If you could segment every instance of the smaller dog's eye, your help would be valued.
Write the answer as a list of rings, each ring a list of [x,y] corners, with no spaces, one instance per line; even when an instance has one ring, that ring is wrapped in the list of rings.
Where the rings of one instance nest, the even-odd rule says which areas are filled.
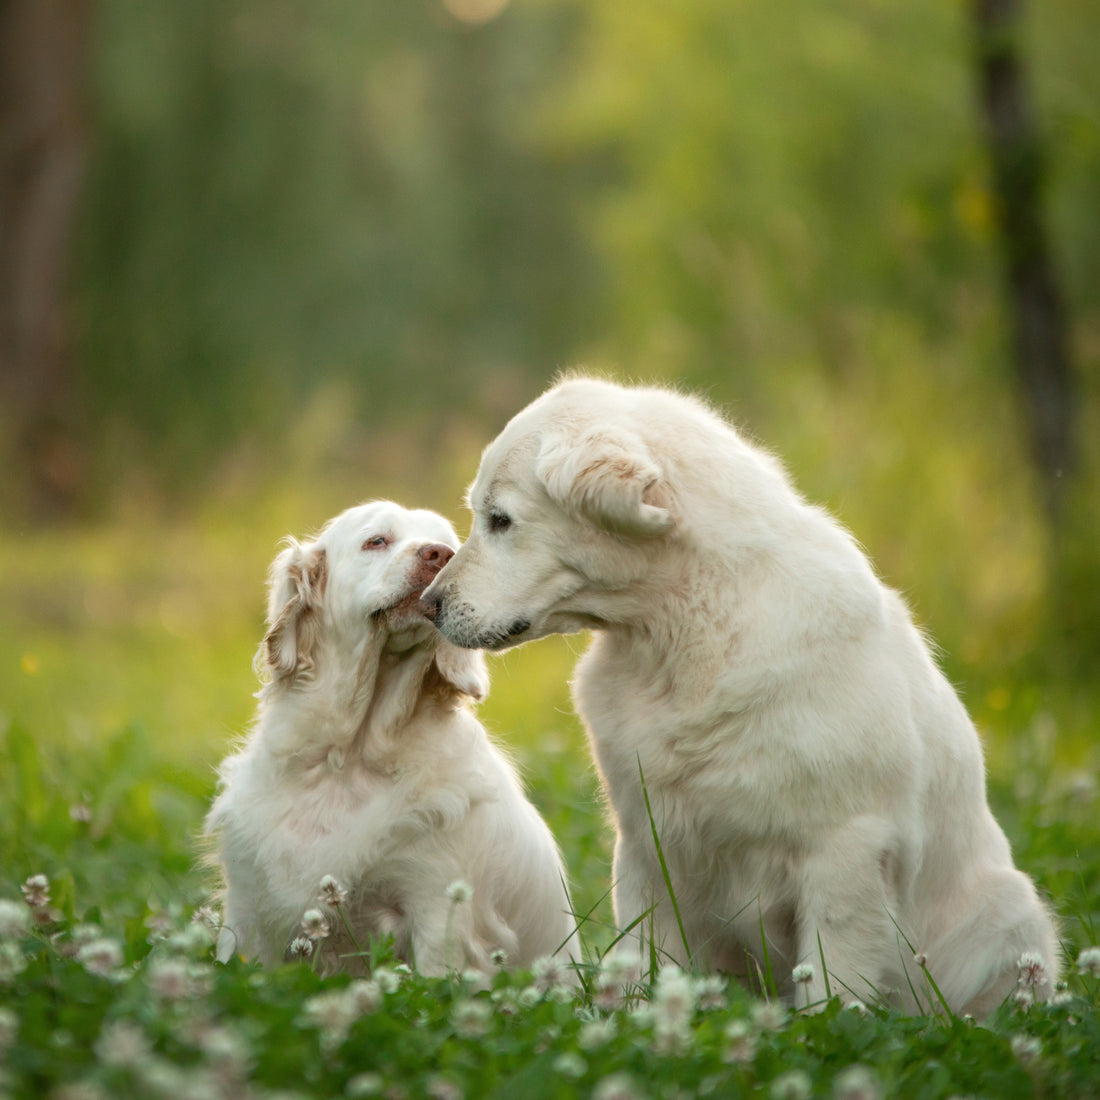
[[[377,535],[366,539],[363,543],[361,549],[365,551],[383,549],[388,545],[389,541],[387,537],[383,535]]]
[[[506,530],[512,526],[512,518],[502,512],[491,512],[488,521],[490,531],[495,532],[501,532]]]

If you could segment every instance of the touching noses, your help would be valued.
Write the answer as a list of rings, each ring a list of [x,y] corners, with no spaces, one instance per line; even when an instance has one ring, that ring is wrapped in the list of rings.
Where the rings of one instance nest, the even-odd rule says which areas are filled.
[[[454,551],[442,542],[428,542],[417,550],[410,580],[415,591],[422,591],[436,579],[436,575],[454,556]],[[427,617],[434,618],[434,614]]]
[[[438,573],[454,556],[454,550],[443,544],[427,544],[418,550],[418,580],[423,580],[423,586],[427,587]],[[441,601],[439,598],[426,599],[422,597],[420,601],[421,612],[428,618],[434,621],[438,612]]]
[[[423,569],[431,575],[438,573],[454,555],[454,550],[445,544],[435,543],[422,546],[416,552]]]

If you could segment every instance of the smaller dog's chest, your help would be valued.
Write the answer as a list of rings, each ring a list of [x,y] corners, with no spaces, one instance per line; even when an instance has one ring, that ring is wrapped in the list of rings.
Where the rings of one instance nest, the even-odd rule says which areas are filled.
[[[468,784],[439,785],[429,790],[406,789],[399,783],[373,777],[353,777],[345,773],[326,782],[320,782],[296,801],[282,817],[279,825],[299,843],[356,853],[359,858],[381,860],[405,847],[426,832],[453,830],[468,815],[472,806],[488,797],[490,792],[474,789]]]

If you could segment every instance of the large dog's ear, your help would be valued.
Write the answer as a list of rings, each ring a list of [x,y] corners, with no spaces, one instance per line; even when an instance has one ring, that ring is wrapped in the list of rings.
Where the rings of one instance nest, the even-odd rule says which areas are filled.
[[[487,696],[489,689],[489,677],[486,661],[482,651],[461,648],[440,636],[435,653],[435,662],[440,675],[446,683],[459,692],[477,701],[481,701]]]
[[[657,536],[670,530],[675,522],[669,507],[670,495],[662,470],[641,440],[628,433],[594,430],[579,437],[553,433],[544,438],[537,458],[536,471],[551,498],[567,510],[583,515],[597,526],[618,534],[645,537]]]
[[[324,548],[304,545],[291,537],[270,568],[267,630],[258,658],[276,680],[291,676],[300,671],[312,670],[319,631],[322,602],[327,580],[327,558]]]

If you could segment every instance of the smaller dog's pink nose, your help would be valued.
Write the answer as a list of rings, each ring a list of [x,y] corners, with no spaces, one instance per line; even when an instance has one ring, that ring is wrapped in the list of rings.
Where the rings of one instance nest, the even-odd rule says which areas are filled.
[[[438,573],[450,560],[454,555],[454,550],[445,544],[436,543],[423,545],[417,552],[419,558],[429,572]]]

